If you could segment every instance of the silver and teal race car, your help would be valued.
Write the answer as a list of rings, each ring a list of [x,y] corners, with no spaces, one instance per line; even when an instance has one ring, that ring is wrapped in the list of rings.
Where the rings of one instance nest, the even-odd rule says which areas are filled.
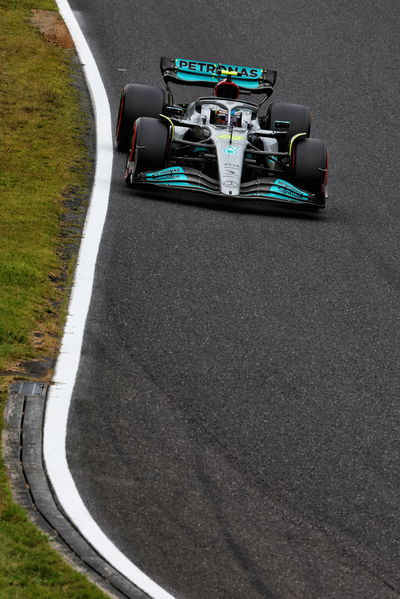
[[[161,57],[161,70],[166,89],[140,84],[128,84],[122,91],[117,119],[116,150],[128,153],[124,180],[128,186],[151,186],[160,189],[186,190],[214,195],[229,200],[256,200],[314,208],[324,208],[327,197],[328,153],[325,143],[318,139],[310,138],[310,110],[301,104],[271,103],[263,117],[260,111],[272,93],[276,78],[275,70]],[[175,104],[170,83],[198,86],[213,87],[213,95],[199,98],[188,104]],[[261,103],[241,99],[241,95],[263,95]]]

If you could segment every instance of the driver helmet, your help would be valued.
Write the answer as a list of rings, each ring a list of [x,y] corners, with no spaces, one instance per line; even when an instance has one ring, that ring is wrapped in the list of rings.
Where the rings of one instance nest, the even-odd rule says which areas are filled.
[[[240,90],[239,86],[235,83],[229,80],[223,80],[218,83],[215,87],[214,91],[214,95],[217,97],[231,99],[237,99],[240,94]]]
[[[227,125],[228,123],[228,111],[223,109],[212,109],[210,115],[210,122],[211,124],[220,125]]]

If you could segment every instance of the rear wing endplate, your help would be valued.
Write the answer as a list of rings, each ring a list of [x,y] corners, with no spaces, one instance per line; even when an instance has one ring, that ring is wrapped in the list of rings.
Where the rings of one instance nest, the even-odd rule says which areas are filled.
[[[262,93],[270,95],[276,80],[277,71],[268,69],[233,65],[176,58],[172,58],[162,57],[160,64],[162,75],[167,86],[170,82],[178,84],[210,87],[214,87],[220,81],[225,80],[228,75],[230,80],[237,84],[242,91],[246,91],[252,93]]]

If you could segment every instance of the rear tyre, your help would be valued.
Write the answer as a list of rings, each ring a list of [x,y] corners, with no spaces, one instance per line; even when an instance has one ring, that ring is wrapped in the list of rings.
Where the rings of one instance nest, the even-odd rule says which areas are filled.
[[[310,113],[308,107],[302,105],[285,103],[272,103],[267,110],[266,121],[267,128],[273,130],[275,121],[287,121],[291,123],[285,136],[279,136],[278,142],[279,146],[279,151],[286,151],[291,138],[300,133],[306,133],[306,137],[309,137],[311,124]]]
[[[118,114],[115,145],[117,150],[121,152],[128,152],[130,148],[134,121],[141,116],[157,118],[164,110],[166,103],[165,91],[162,88],[139,84],[127,84],[123,90],[121,96]]]
[[[143,172],[162,170],[165,167],[169,157],[171,136],[170,135],[170,125],[159,119],[146,117],[139,117],[134,124],[131,148],[128,157],[125,175],[125,181],[128,186],[133,185],[133,177]]]
[[[325,197],[325,192],[327,184],[328,168],[328,151],[325,143],[319,139],[309,138],[307,139],[301,138],[293,145],[291,167],[294,183],[303,189],[317,195],[322,201]]]

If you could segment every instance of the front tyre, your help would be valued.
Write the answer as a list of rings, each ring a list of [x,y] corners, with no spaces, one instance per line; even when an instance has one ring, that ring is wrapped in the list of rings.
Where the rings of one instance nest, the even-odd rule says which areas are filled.
[[[142,116],[156,118],[163,112],[166,104],[165,92],[162,88],[139,84],[127,84],[123,90],[121,95],[117,121],[115,144],[117,150],[121,152],[128,152],[131,146],[132,133],[135,120]]]
[[[171,133],[169,124],[159,119],[147,117],[140,117],[134,123],[131,147],[127,162],[125,176],[125,181],[128,186],[133,185],[133,178],[139,174],[151,171],[157,171],[163,169],[166,165],[169,158],[171,141]]]
[[[310,192],[316,195],[318,199],[325,200],[327,187],[328,173],[328,151],[325,143],[319,139],[309,138],[300,138],[293,145],[291,160],[291,170],[294,183],[301,188]]]

